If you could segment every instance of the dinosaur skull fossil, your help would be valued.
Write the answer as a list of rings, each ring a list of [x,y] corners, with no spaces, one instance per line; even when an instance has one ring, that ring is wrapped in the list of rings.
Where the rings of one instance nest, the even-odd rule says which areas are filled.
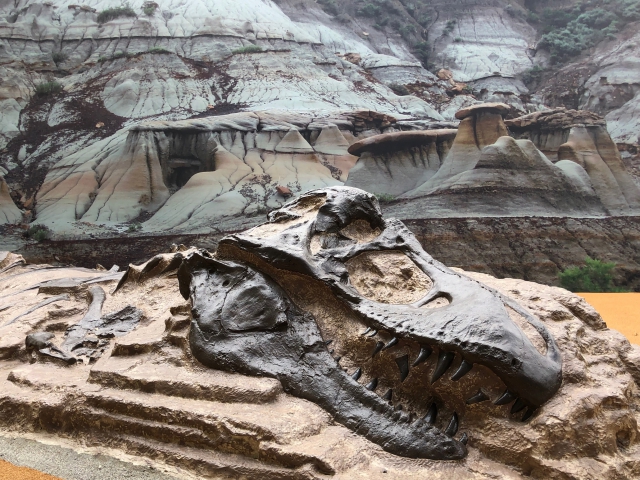
[[[279,379],[288,393],[313,401],[331,414],[335,420],[394,454],[410,457],[450,460],[466,456],[467,433],[456,438],[458,427],[469,428],[484,415],[508,415],[514,422],[526,420],[559,389],[561,381],[561,358],[556,344],[541,322],[511,299],[444,266],[426,254],[411,232],[397,219],[384,220],[374,195],[348,187],[334,187],[306,193],[269,215],[269,222],[241,234],[225,237],[213,257],[202,251],[189,254],[179,268],[180,291],[185,298],[191,297],[193,318],[190,336],[191,349],[197,360],[210,367]],[[438,411],[452,418],[439,427]]]

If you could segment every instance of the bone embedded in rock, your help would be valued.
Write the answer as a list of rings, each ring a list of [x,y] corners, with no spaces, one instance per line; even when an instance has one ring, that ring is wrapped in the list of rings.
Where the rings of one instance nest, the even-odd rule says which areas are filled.
[[[409,259],[404,253],[396,251],[388,251],[384,252],[365,252],[353,258],[346,262],[350,280],[354,287],[365,297],[378,302],[394,304],[411,304],[425,297],[433,285],[432,280]]]

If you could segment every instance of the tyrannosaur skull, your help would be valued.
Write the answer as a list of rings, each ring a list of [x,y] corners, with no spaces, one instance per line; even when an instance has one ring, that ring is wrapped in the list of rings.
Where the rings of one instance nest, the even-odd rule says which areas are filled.
[[[185,298],[191,297],[193,317],[189,342],[194,356],[206,366],[252,375],[277,377],[288,393],[313,401],[334,416],[335,420],[394,454],[410,457],[458,460],[466,455],[467,434],[455,439],[459,425],[480,415],[493,414],[488,408],[507,410],[514,420],[526,420],[560,388],[562,360],[555,342],[541,322],[509,298],[442,265],[426,254],[411,232],[397,219],[384,220],[375,196],[355,188],[335,187],[307,193],[269,214],[269,222],[245,232],[223,238],[214,257],[200,251],[188,255],[179,270],[180,290]],[[450,421],[438,428],[437,411],[452,413]]]

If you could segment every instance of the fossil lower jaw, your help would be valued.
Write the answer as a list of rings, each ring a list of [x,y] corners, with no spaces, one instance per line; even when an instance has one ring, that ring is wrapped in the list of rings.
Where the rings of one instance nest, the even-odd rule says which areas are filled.
[[[526,421],[534,414],[536,408],[509,391],[503,382],[487,367],[468,363],[458,354],[425,344],[420,345],[412,341],[395,337],[388,333],[366,328],[355,341],[348,342],[348,347],[340,338],[324,340],[328,351],[334,358],[345,376],[365,390],[375,393],[390,406],[385,412],[394,419],[419,426],[425,423],[439,427],[442,432],[450,437],[455,435],[466,413],[509,417],[515,420]],[[438,412],[444,412],[444,420],[438,419]],[[460,438],[466,444],[467,435],[463,434]]]

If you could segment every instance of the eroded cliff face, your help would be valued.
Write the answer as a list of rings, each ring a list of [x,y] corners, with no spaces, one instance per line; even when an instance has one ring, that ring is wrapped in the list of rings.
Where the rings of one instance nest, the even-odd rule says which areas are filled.
[[[142,223],[148,232],[197,228],[204,232],[236,228],[244,219],[279,206],[288,194],[346,182],[356,159],[346,151],[351,144],[379,134],[457,128],[456,111],[482,102],[503,101],[512,109],[505,113],[508,119],[553,105],[576,103],[605,115],[614,141],[623,147],[621,161],[633,168],[634,95],[633,90],[632,21],[616,37],[582,53],[580,68],[567,68],[554,77],[548,52],[537,45],[543,25],[530,20],[526,13],[573,5],[501,1],[413,2],[394,0],[370,2],[226,0],[133,2],[127,7],[101,0],[78,4],[60,0],[42,3],[27,0],[0,6],[0,71],[3,79],[0,98],[0,175],[5,179],[0,210],[5,223],[37,222],[72,235],[86,235],[86,226],[127,229],[126,222]],[[411,155],[368,152],[354,170],[354,185],[376,184],[374,194],[419,197],[424,193],[477,184],[478,169],[449,185],[448,145],[435,142],[415,147]],[[561,126],[532,143],[553,161],[562,160],[558,165],[574,182],[565,189],[599,201],[586,200],[571,210],[572,215],[618,214],[638,201],[626,196],[615,173],[601,180],[600,191],[584,179],[585,152],[594,151],[584,135]],[[522,75],[538,65],[548,69],[541,84],[522,83]],[[597,77],[602,68],[613,68],[619,74]],[[559,82],[575,81],[575,86],[559,92]],[[438,215],[448,215],[459,208],[445,205]],[[243,111],[237,122],[220,115]],[[607,158],[615,157],[615,146],[609,141]],[[557,149],[566,144],[563,159],[557,159]],[[506,130],[487,142],[492,145]],[[479,191],[481,205],[487,195]]]

